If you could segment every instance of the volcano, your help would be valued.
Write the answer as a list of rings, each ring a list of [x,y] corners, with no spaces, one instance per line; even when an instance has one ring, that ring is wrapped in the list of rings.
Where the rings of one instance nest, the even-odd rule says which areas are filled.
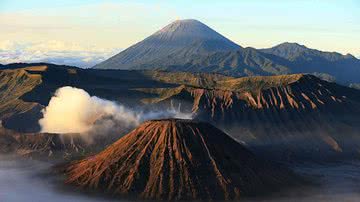
[[[189,19],[187,20],[178,20],[168,25],[142,41],[134,45],[105,61],[95,66],[94,68],[103,69],[139,69],[154,68],[155,64],[164,65],[165,63],[172,64],[180,63],[194,55],[203,55],[215,52],[230,51],[240,49],[241,47],[218,33],[206,25],[196,20]]]
[[[144,199],[162,199],[169,200],[202,199],[206,200],[215,199],[237,199],[243,196],[263,193],[290,182],[293,175],[286,169],[258,159],[248,150],[221,131],[208,123],[174,119],[156,120],[145,122],[136,129],[120,139],[100,153],[82,160],[71,163],[66,169],[67,183],[78,185],[85,188],[95,189],[114,194],[126,194],[138,196]]]

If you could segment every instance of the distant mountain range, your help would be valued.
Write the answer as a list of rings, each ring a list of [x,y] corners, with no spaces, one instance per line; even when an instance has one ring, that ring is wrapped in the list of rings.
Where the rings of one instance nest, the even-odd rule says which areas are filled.
[[[284,43],[269,49],[264,49],[244,48],[236,44],[218,33],[204,24],[196,20],[178,20],[168,25],[142,41],[134,45],[101,63],[95,66],[96,69],[143,69],[198,72],[214,72],[232,76],[276,75],[294,73],[312,73],[325,78],[335,78],[337,82],[348,85],[351,83],[360,83],[360,60],[349,54],[345,55],[334,52],[325,52],[308,48],[302,45],[295,43]]]

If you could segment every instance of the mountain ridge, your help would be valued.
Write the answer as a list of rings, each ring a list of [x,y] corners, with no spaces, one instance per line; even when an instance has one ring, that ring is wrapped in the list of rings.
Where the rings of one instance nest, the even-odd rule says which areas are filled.
[[[337,82],[348,85],[352,83],[360,83],[360,60],[349,54],[345,55],[335,52],[327,52],[309,48],[303,45],[288,42],[266,49],[244,48],[238,45],[224,37],[204,24],[196,20],[183,20],[171,23],[147,38],[99,64],[93,67],[100,69],[166,70],[171,71],[208,72],[214,72],[236,77],[262,75],[260,76],[275,75],[297,73],[311,73],[320,75],[324,75],[324,78],[336,78]]]
[[[284,42],[273,47],[265,49],[258,49],[261,51],[266,53],[270,53],[287,59],[292,59],[294,54],[296,55],[301,53],[302,52],[312,52],[317,54],[318,55],[325,54],[325,56],[328,56],[328,59],[334,61],[341,59],[357,59],[357,58],[350,54],[343,55],[343,54],[336,52],[320,51],[316,49],[308,48],[307,46],[294,42]]]

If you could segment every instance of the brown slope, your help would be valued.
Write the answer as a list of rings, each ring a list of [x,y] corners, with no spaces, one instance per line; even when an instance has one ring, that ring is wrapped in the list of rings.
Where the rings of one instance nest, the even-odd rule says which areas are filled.
[[[181,106],[183,110],[194,113],[196,119],[208,121],[225,130],[234,138],[255,147],[254,151],[260,151],[259,147],[263,148],[267,156],[271,150],[282,159],[297,157],[302,158],[311,158],[331,159],[335,156],[341,156],[358,155],[360,144],[360,91],[324,81],[310,75],[292,75],[261,77],[250,77],[220,80],[213,84],[208,89],[195,86],[182,85],[176,88],[165,88],[148,90],[140,89],[159,95],[156,97],[142,101],[156,105]]]
[[[157,103],[175,98],[180,100],[184,97],[192,97],[193,107],[193,113],[211,111],[211,118],[214,118],[226,115],[227,111],[235,110],[244,111],[243,109],[256,110],[262,110],[272,108],[278,110],[289,110],[293,109],[300,111],[326,110],[331,111],[343,107],[341,110],[350,110],[346,107],[358,108],[360,103],[360,91],[321,80],[314,76],[310,75],[295,74],[293,75],[248,77],[238,78],[230,78],[215,81],[209,86],[183,84],[172,88],[144,88],[136,90],[158,95],[155,97],[142,100],[145,103]]]
[[[67,168],[67,182],[91,189],[99,189],[110,193],[121,194],[135,194],[147,199],[236,199],[244,195],[259,194],[289,182],[290,175],[288,171],[257,159],[253,154],[221,131],[210,124],[185,120],[171,119],[169,120],[161,120],[147,121],[97,155],[88,158],[74,163]]]
[[[18,98],[26,93],[30,91],[42,82],[40,75],[34,75],[30,74],[24,69],[20,69],[16,71],[10,70],[1,70],[0,73],[0,120],[11,116],[18,113],[23,113],[31,109],[37,105],[36,103],[25,102]]]
[[[93,151],[100,151],[95,149],[96,146],[87,141],[78,134],[71,134],[65,135],[45,133],[21,133],[11,130],[0,127],[0,154],[14,154],[25,157],[30,157],[32,158],[49,160],[52,159],[61,160],[76,157],[82,156]]]

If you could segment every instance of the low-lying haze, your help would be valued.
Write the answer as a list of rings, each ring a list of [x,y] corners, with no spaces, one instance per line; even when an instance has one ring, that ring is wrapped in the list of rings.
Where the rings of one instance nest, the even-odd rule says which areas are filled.
[[[52,176],[47,174],[53,164],[36,161],[20,159],[18,157],[0,156],[0,202],[28,201],[31,196],[31,201],[42,202],[46,202],[50,201],[55,202],[96,202],[115,201],[105,198],[101,198],[93,196],[88,196],[84,194],[75,192],[68,190],[61,190],[62,182]],[[320,180],[320,185],[313,187],[305,187],[286,193],[275,194],[276,196],[257,199],[243,200],[247,202],[276,201],[291,201],[300,202],[311,201],[318,202],[357,201],[360,197],[360,192],[359,188],[360,182],[359,162],[345,162],[341,164],[319,165],[308,165],[295,168],[305,174],[310,174]],[[125,201],[127,200],[117,198],[116,201]]]
[[[48,163],[41,162],[22,159],[17,159],[16,157],[4,156],[0,156],[0,202],[19,202],[23,201],[50,202],[48,201],[57,202],[105,202],[109,200],[103,198],[89,197],[89,196],[60,191],[60,185],[55,183],[58,180],[46,174],[52,165]]]

